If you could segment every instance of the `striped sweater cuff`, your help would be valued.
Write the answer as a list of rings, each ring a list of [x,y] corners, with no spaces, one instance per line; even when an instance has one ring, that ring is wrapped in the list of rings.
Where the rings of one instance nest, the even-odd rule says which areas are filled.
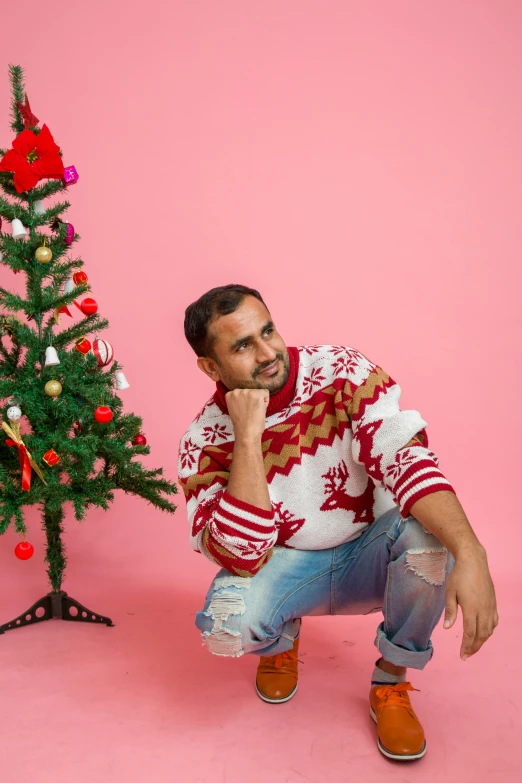
[[[213,514],[209,524],[209,530],[212,538],[231,553],[246,559],[254,559],[259,557],[274,545],[277,535],[274,510],[269,511],[255,506],[232,496],[225,490]]]
[[[426,495],[442,490],[455,492],[450,483],[439,469],[434,461],[426,458],[415,462],[408,467],[395,483],[393,487],[393,492],[400,507],[402,517],[406,518],[415,502]]]
[[[274,517],[274,512],[273,508],[269,511],[258,507],[241,500],[233,496],[225,489],[222,497],[222,501],[232,508],[228,509],[239,516],[249,515],[253,518],[273,521]]]

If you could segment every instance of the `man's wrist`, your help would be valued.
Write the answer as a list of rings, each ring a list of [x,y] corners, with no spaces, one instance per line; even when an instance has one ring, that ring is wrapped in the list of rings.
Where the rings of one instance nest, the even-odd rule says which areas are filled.
[[[235,431],[235,443],[243,447],[259,447],[261,443],[261,437],[260,433],[246,430],[241,431]]]
[[[460,561],[483,559],[487,563],[487,556],[485,548],[482,546],[477,538],[474,536],[470,540],[466,540],[459,543],[455,549],[454,554],[456,560]]]

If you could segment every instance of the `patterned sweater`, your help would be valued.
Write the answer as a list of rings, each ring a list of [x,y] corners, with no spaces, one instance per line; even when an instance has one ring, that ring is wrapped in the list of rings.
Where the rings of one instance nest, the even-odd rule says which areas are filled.
[[[261,444],[272,510],[265,510],[233,497],[227,490],[234,445],[234,432],[225,397],[228,389],[218,380],[215,393],[205,404],[179,442],[178,478],[186,497],[192,547],[235,575],[252,576],[267,563],[275,545],[307,550],[331,548],[356,538],[384,512],[397,505],[405,519],[416,500],[430,493],[442,490],[455,491],[438,468],[438,457],[428,447],[427,424],[417,411],[399,409],[401,387],[385,372],[354,348],[333,345],[289,347],[290,375],[284,387],[270,397]]]

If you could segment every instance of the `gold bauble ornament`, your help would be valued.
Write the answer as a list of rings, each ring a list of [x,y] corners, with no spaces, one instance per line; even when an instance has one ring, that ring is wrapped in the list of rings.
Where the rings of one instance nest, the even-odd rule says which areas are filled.
[[[36,260],[41,263],[49,263],[52,259],[52,252],[50,248],[46,247],[46,240],[44,237],[44,241],[42,246],[37,248],[35,255]]]
[[[45,385],[44,389],[46,394],[52,397],[58,396],[62,391],[62,386],[60,382],[55,380],[49,380]]]
[[[52,259],[52,252],[48,247],[42,246],[36,249],[35,256],[36,260],[41,263],[49,263]]]

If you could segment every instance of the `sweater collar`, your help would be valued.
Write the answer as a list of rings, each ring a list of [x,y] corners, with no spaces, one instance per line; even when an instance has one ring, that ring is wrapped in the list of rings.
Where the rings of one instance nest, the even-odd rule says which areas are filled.
[[[299,350],[295,347],[287,347],[289,358],[290,367],[289,376],[284,386],[274,394],[270,396],[269,402],[266,413],[267,417],[282,410],[290,404],[295,394],[296,385],[299,366]],[[228,413],[225,397],[229,390],[220,379],[216,384],[216,390],[213,397],[214,401],[223,413]]]

